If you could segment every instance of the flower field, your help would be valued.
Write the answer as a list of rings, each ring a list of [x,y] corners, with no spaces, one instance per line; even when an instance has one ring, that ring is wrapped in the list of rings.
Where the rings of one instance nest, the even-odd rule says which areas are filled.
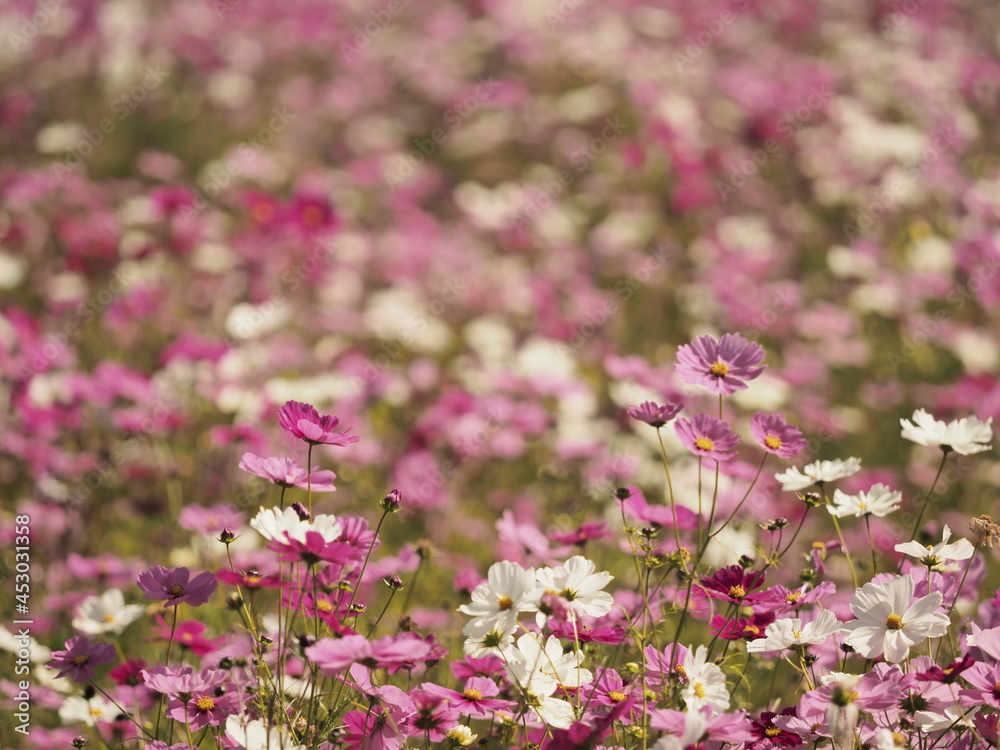
[[[1000,6],[954,0],[773,1],[411,0],[167,0],[11,0],[0,7],[0,392],[9,406],[0,417],[0,748],[51,750],[389,750],[469,747],[556,750],[984,749],[998,747],[1000,694],[1000,476],[992,425],[1000,415]]]

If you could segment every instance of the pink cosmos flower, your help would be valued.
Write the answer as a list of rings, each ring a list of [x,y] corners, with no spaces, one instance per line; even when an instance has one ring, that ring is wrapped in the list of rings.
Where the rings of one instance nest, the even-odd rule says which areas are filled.
[[[322,561],[344,565],[355,559],[355,548],[346,542],[338,540],[331,542],[327,541],[320,532],[311,530],[304,532],[305,540],[293,538],[286,532],[283,539],[275,538],[270,540],[267,544],[268,549],[281,553],[279,560],[286,562],[304,562],[310,565],[314,565]]]
[[[205,603],[216,589],[217,583],[213,575],[206,571],[191,579],[189,570],[185,567],[169,569],[159,565],[139,574],[137,581],[139,588],[145,592],[144,598],[165,600],[165,606],[175,606],[185,602],[194,608]]]
[[[188,649],[193,653],[199,656],[203,656],[221,647],[227,640],[223,637],[212,639],[203,636],[208,626],[197,620],[187,620],[179,623],[173,631],[173,641],[182,647]],[[170,640],[172,631],[171,626],[167,624],[163,617],[157,617],[158,625],[151,630],[166,641]]]
[[[56,677],[68,676],[75,682],[84,682],[90,680],[93,675],[95,667],[101,664],[113,662],[116,658],[116,650],[112,644],[91,643],[85,636],[76,636],[65,641],[65,650],[51,653],[52,660],[46,667],[60,670]]]
[[[665,527],[672,527],[676,524],[679,529],[686,530],[692,530],[697,528],[698,518],[695,512],[683,506],[676,505],[672,508],[665,506],[649,505],[640,489],[634,486],[625,487],[630,493],[623,501],[623,509],[626,514],[645,523]]]
[[[402,729],[412,736],[425,736],[432,742],[442,742],[445,738],[445,733],[450,729],[458,725],[460,713],[457,707],[452,705],[448,697],[418,688],[408,693],[414,705],[414,713],[404,720]]]
[[[675,424],[675,430],[682,443],[690,450],[698,456],[713,459],[717,461],[728,461],[735,457],[735,449],[740,441],[740,437],[734,433],[726,422],[711,417],[706,414],[697,414],[690,421],[680,417]]]
[[[263,588],[279,588],[290,585],[290,581],[282,581],[278,575],[264,575],[253,569],[236,572],[224,568],[216,573],[216,578],[220,581],[251,590]]]
[[[662,427],[679,413],[683,407],[683,403],[669,401],[662,406],[650,401],[627,407],[627,413],[635,420],[644,422],[656,428]]]
[[[425,691],[448,699],[460,714],[481,717],[487,717],[496,710],[505,709],[510,705],[510,701],[494,698],[499,695],[500,689],[492,679],[480,676],[472,676],[466,682],[461,693],[432,683],[425,683],[420,687]]]
[[[708,597],[738,604],[745,602],[752,602],[759,598],[768,596],[766,591],[756,595],[752,594],[763,584],[765,575],[764,571],[751,572],[744,570],[739,564],[733,564],[716,572],[713,576],[701,578],[693,591]]]
[[[757,412],[751,420],[750,425],[750,431],[754,438],[766,452],[774,454],[781,458],[786,459],[794,457],[807,445],[799,429],[789,424],[779,415]]]
[[[239,468],[272,482],[282,487],[297,487],[303,489],[310,489],[314,492],[331,492],[336,490],[333,481],[336,477],[334,472],[327,470],[320,470],[314,466],[311,476],[307,470],[301,467],[292,459],[283,457],[262,457],[252,453],[248,452],[243,454],[239,464]]]
[[[230,694],[216,695],[215,690],[204,692],[196,692],[186,701],[176,699],[171,701],[166,711],[166,716],[181,722],[187,723],[192,732],[201,730],[207,726],[217,726],[225,722],[228,716],[241,711],[235,695]]]
[[[703,386],[720,395],[728,395],[747,388],[746,381],[756,379],[766,367],[759,365],[765,354],[763,348],[757,344],[749,341],[739,334],[724,334],[718,343],[712,336],[702,335],[693,342],[678,348],[676,371],[686,383]]]
[[[335,432],[339,424],[339,419],[333,416],[325,415],[321,417],[315,408],[311,405],[290,400],[281,407],[278,412],[279,423],[286,431],[312,445],[325,444],[343,447],[360,440],[358,436],[350,434],[349,429],[342,432]]]

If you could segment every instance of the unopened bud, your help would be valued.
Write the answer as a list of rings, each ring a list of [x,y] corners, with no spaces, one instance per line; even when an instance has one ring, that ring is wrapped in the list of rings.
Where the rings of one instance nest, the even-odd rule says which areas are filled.
[[[301,521],[307,521],[311,519],[311,514],[305,506],[300,502],[297,501],[292,504],[292,508],[296,513]]]
[[[401,503],[401,494],[398,489],[392,489],[380,502],[380,507],[385,511],[391,513],[397,512],[399,510]]]

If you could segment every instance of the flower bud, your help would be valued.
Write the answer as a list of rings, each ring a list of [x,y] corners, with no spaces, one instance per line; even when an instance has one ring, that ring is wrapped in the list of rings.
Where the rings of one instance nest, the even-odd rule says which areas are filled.
[[[305,506],[300,502],[296,501],[291,506],[298,516],[300,520],[307,521],[311,519],[311,514]]]
[[[393,488],[380,502],[380,507],[385,511],[389,513],[393,513],[399,510],[401,503],[401,494],[398,489]]]

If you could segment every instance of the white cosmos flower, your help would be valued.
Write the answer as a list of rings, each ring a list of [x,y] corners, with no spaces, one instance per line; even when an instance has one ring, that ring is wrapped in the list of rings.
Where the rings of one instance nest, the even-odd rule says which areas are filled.
[[[72,627],[83,634],[96,635],[109,633],[121,634],[127,626],[143,615],[145,607],[141,605],[126,605],[122,591],[117,589],[109,589],[99,596],[90,596],[83,600],[77,609],[77,615],[72,621]]]
[[[311,520],[303,520],[292,507],[283,508],[262,508],[259,512],[248,524],[268,540],[277,539],[282,542],[286,537],[302,542],[306,542],[306,532],[311,531],[320,533],[325,541],[329,543],[337,540],[342,533],[342,527],[334,516],[323,514],[316,515]]]
[[[830,610],[823,610],[815,620],[804,625],[800,618],[786,618],[777,620],[765,629],[765,638],[747,642],[747,652],[756,652],[779,651],[795,645],[819,645],[825,642],[830,635],[841,631],[841,624]]]
[[[542,568],[536,571],[536,578],[539,589],[538,594],[551,593],[557,594],[567,601],[571,615],[584,615],[599,617],[608,614],[614,605],[613,596],[602,590],[613,578],[608,572],[595,573],[595,564],[587,558],[577,555],[569,559],[557,568]],[[545,623],[545,615],[540,613],[538,617],[540,627]]]
[[[471,594],[472,601],[459,607],[458,611],[474,618],[473,622],[488,629],[496,629],[504,633],[511,633],[516,630],[518,614],[524,611],[536,611],[538,598],[534,569],[526,570],[516,562],[508,561],[493,563],[488,572],[486,582],[476,587]]]
[[[913,602],[914,580],[908,575],[901,575],[885,584],[867,583],[856,591],[850,602],[850,609],[857,619],[846,623],[844,640],[865,658],[883,656],[888,663],[900,663],[907,657],[910,648],[929,638],[945,636],[950,623],[949,617],[936,611],[944,600],[941,592],[936,591]]]
[[[960,539],[953,543],[949,543],[951,536],[951,531],[948,525],[944,525],[942,533],[942,541],[936,545],[930,546],[925,546],[915,541],[895,545],[895,551],[903,553],[918,559],[922,565],[926,566],[932,570],[941,571],[946,569],[945,561],[953,561],[969,559],[974,555],[974,547],[965,539]]]
[[[226,735],[247,750],[305,750],[305,745],[295,744],[291,737],[277,728],[269,726],[259,719],[247,720],[236,715],[230,715],[226,722]]]
[[[519,638],[516,646],[505,651],[506,669],[511,680],[526,693],[534,710],[543,721],[557,728],[568,728],[576,720],[572,703],[552,697],[560,685],[575,687],[592,682],[593,676],[591,672],[580,667],[582,652],[563,654],[560,642],[555,638],[548,638],[543,644],[535,634],[527,633]]]
[[[924,446],[948,448],[962,455],[968,455],[988,450],[993,447],[988,443],[992,438],[992,417],[983,422],[973,416],[947,423],[937,420],[922,408],[913,413],[913,422],[901,418],[902,437]]]
[[[464,653],[475,658],[481,658],[489,654],[501,656],[513,645],[513,633],[516,629],[516,624],[510,630],[499,630],[497,623],[491,624],[483,618],[477,618],[466,624],[462,631],[466,638],[464,646]]]
[[[98,694],[88,700],[79,695],[67,697],[59,708],[58,715],[63,724],[76,724],[81,722],[90,727],[95,726],[98,721],[105,722],[110,722],[120,713],[118,708]]]
[[[886,485],[880,483],[872,486],[868,492],[861,492],[855,495],[848,495],[837,489],[834,493],[831,504],[826,507],[830,514],[839,518],[872,515],[879,517],[884,517],[898,509],[901,503],[901,492],[892,490]]]
[[[695,652],[690,652],[684,657],[683,666],[687,681],[681,693],[686,705],[688,712],[700,711],[704,706],[710,706],[713,713],[724,712],[729,708],[730,697],[726,685],[725,675],[717,665],[707,661],[707,648],[701,644]]]
[[[844,460],[837,459],[812,462],[800,470],[792,466],[784,472],[774,475],[785,491],[799,491],[820,482],[832,482],[853,475],[861,469],[861,459],[854,457]]]

